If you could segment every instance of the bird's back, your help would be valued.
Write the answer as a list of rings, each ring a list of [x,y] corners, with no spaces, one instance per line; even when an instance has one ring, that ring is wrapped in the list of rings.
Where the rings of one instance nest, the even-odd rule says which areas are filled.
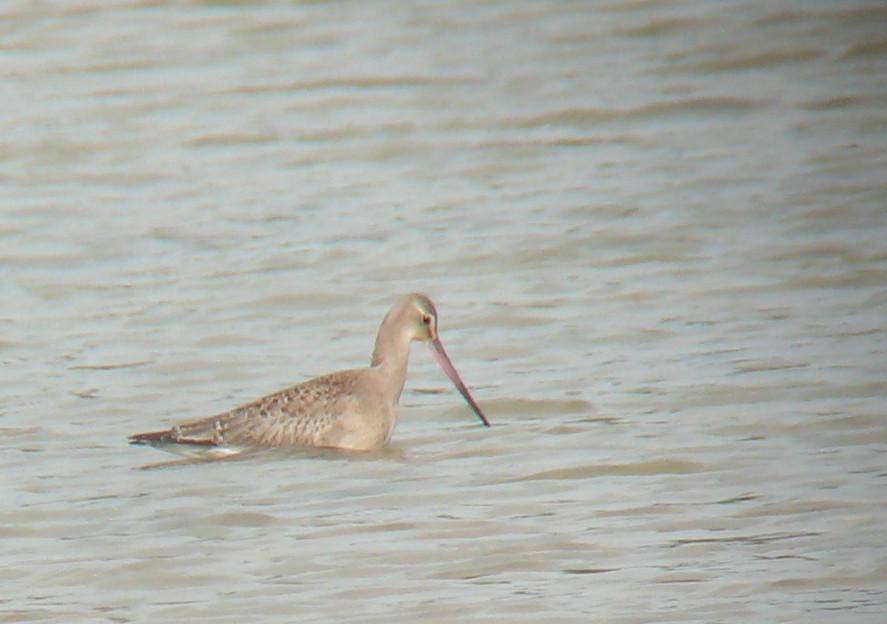
[[[372,369],[353,369],[321,376],[269,395],[221,414],[181,424],[164,431],[150,432],[131,436],[130,441],[135,444],[146,444],[188,456],[215,457],[237,453],[252,448],[285,447],[326,447],[365,450],[383,445],[390,435],[389,414],[371,412],[388,411],[367,389],[373,386],[366,381]]]

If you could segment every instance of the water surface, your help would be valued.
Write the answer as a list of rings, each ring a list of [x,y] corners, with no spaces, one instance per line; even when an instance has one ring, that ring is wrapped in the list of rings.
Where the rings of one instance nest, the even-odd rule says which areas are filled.
[[[100,7],[17,2],[2,8],[0,62],[0,323],[0,620],[12,622],[343,622],[881,622],[886,615],[887,245],[885,9],[877,2],[688,2],[103,3]],[[247,459],[140,470],[166,456],[126,445],[126,435],[225,410],[316,374],[367,363],[378,324],[396,295],[423,290],[436,300],[447,350],[495,426],[483,429],[421,347],[416,347],[392,447],[371,455],[270,453]]]

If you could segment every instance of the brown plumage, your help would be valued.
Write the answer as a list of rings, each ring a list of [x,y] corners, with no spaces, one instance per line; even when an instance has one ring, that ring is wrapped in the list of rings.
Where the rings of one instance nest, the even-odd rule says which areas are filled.
[[[484,424],[489,427],[489,422],[468,391],[449,359],[437,335],[437,312],[429,298],[421,294],[411,294],[400,299],[385,316],[378,333],[370,367],[336,372],[309,380],[219,415],[177,425],[167,430],[135,434],[129,437],[131,444],[148,445],[191,457],[222,457],[255,448],[291,447],[317,447],[356,450],[379,449],[389,441],[396,423],[399,401],[405,382],[410,344],[415,340],[426,342],[447,375]]]

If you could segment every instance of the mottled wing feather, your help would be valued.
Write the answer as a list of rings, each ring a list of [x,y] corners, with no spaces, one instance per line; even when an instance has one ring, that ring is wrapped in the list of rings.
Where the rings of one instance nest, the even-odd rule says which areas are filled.
[[[131,437],[131,442],[161,445],[169,444],[237,448],[293,446],[328,446],[327,440],[335,440],[339,415],[346,413],[355,407],[356,399],[352,393],[355,377],[359,371],[344,371],[313,379],[270,395],[222,414],[181,424],[165,431],[140,434]]]

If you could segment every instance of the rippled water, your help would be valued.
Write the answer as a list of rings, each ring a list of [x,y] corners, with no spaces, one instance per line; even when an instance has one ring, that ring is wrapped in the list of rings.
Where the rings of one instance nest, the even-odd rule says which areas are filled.
[[[887,209],[887,48],[883,36],[887,13],[879,2],[692,2],[235,3],[9,3],[0,10],[0,323],[0,621],[303,622],[881,622],[887,614]],[[416,346],[392,446],[372,455],[272,453],[240,460],[140,469],[167,456],[125,445],[128,434],[224,410],[310,376],[367,362],[378,323],[395,296],[424,289],[437,301],[447,350],[495,425],[484,430],[422,349]]]

